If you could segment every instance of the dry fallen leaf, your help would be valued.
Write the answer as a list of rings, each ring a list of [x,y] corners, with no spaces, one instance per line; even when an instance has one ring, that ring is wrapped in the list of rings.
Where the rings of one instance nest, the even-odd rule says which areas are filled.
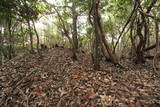
[[[68,93],[64,90],[60,88],[57,90],[61,93],[60,94],[61,97],[66,94]]]
[[[57,107],[62,107],[62,99],[60,99],[56,106]]]
[[[104,95],[99,95],[102,101],[102,102],[106,104],[106,106],[111,105],[113,100],[113,97]]]
[[[72,79],[80,79],[82,77],[77,75],[72,77],[74,78]]]
[[[31,92],[31,94],[40,96],[44,96],[42,97],[46,96],[46,93],[42,92]]]
[[[12,61],[12,63],[8,63],[1,67],[0,68],[0,103],[3,107],[8,106],[15,104],[15,106],[24,104],[25,105],[33,106],[38,105],[45,107],[45,106],[62,107],[79,107],[83,106],[94,107],[104,107],[116,105],[117,106],[122,106],[135,107],[135,105],[139,106],[140,105],[151,106],[151,102],[150,98],[156,99],[154,102],[159,104],[159,100],[160,94],[159,95],[160,83],[160,78],[149,69],[145,69],[144,65],[142,66],[138,64],[136,65],[130,61],[130,62],[123,61],[122,63],[128,70],[122,74],[115,72],[115,67],[107,62],[101,64],[102,69],[106,70],[106,72],[98,71],[94,72],[92,64],[90,54],[83,55],[82,57],[80,53],[77,53],[78,61],[72,61],[71,57],[71,51],[67,49],[57,49],[53,49],[42,52],[43,57],[41,58],[36,54],[27,55],[18,59]],[[28,97],[28,101],[24,98],[24,94]],[[46,71],[45,67],[48,63],[48,60],[50,64],[48,65]],[[25,93],[20,93],[19,89],[20,89]],[[136,99],[140,102],[135,103]],[[29,76],[25,79],[24,76]],[[17,89],[13,87],[16,85]],[[50,62],[51,56],[52,60]]]
[[[92,95],[89,97],[91,99],[102,98],[96,93]]]
[[[79,86],[80,89],[85,89],[87,87],[83,86]]]

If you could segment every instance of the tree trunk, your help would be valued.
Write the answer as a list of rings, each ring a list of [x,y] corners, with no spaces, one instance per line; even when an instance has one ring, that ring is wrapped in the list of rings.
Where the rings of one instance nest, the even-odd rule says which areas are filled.
[[[98,11],[99,2],[101,2],[99,0],[97,1],[93,0],[94,6],[93,5],[89,13],[89,22],[90,22],[92,26],[95,26],[93,27],[98,29],[98,31],[101,45],[100,43],[101,48],[104,44],[105,50],[106,48],[107,54],[108,54],[110,59],[112,63],[117,64],[119,64],[118,58],[117,58],[116,54],[112,53],[108,43],[107,42],[106,37],[105,39],[105,34],[102,23],[101,22],[101,17]],[[92,19],[91,15],[92,15],[94,19],[94,23],[96,20],[96,25],[93,23],[91,19]],[[96,12],[92,10],[96,9],[97,7],[97,11]],[[103,52],[105,52],[104,49]]]
[[[133,37],[134,31],[133,33],[134,28],[133,30],[134,26],[133,27],[134,23],[133,21],[130,25],[130,33],[131,47],[131,54],[130,54],[132,58],[135,54],[135,48],[136,48],[134,36]]]
[[[158,69],[160,69],[160,54],[159,41],[159,33],[158,35],[159,31],[159,26],[157,21],[155,19],[155,28],[156,42],[156,52],[155,53],[157,54],[154,55],[153,64],[155,71]]]
[[[141,21],[138,19],[137,24],[137,34],[139,38],[139,42],[136,48],[136,63],[144,63],[145,61],[144,57],[144,53],[143,48],[145,44],[143,35],[141,31],[142,31],[143,26],[143,22],[139,22]]]
[[[155,21],[155,28],[156,40],[156,52],[160,51],[159,50],[159,33],[158,35],[159,31],[159,26],[157,21]]]
[[[113,32],[111,35],[111,46],[112,44],[111,48],[113,51],[114,47],[114,42],[115,36]]]
[[[150,45],[150,32],[148,27],[148,34],[147,43],[147,47],[151,46]],[[149,26],[150,24],[150,20],[148,18],[147,23]]]
[[[93,0],[92,3],[92,7],[93,11],[92,16],[93,14],[93,22],[94,20],[93,24],[94,28],[95,37],[93,45],[93,59],[92,57],[93,61],[94,67],[95,70],[99,70],[100,68],[100,54],[101,50],[100,47],[100,43],[101,39],[100,38],[100,30],[98,26],[98,18],[99,4],[99,0]]]
[[[25,36],[24,35],[22,23],[21,24],[21,28],[22,40],[22,47],[25,48]]]
[[[139,9],[141,9],[140,14],[141,16],[142,22],[140,22],[140,19],[138,19],[137,24],[137,34],[139,38],[139,44],[137,45],[136,52],[136,56],[137,54],[136,59],[136,63],[144,63],[145,61],[144,56],[144,52],[147,40],[148,30],[148,26],[146,20],[146,16],[141,11],[143,11],[143,10],[140,4],[140,1],[136,1],[139,5]],[[157,1],[158,0],[153,0],[150,5],[147,9],[147,12],[145,13],[149,14],[152,8]],[[144,27],[144,35],[142,34],[142,30]]]
[[[76,52],[76,48],[74,44],[72,39],[70,38],[69,33],[65,25],[64,21],[62,17],[58,11],[55,7],[56,6],[52,5],[58,16],[61,23],[61,25],[63,29],[64,34],[67,38],[69,41],[71,45],[72,51],[72,58],[73,60],[77,60]]]
[[[73,37],[73,44],[75,45],[76,51],[78,48],[78,43],[77,30],[77,17],[78,17],[76,12],[76,8],[75,1],[73,1],[72,8],[72,13],[73,25],[73,29],[72,33]]]
[[[32,54],[34,52],[33,45],[33,37],[31,27],[29,19],[27,19],[28,26],[30,39],[30,46],[31,50],[30,50]]]
[[[9,59],[12,59],[13,49],[12,45],[13,47],[13,37],[12,33],[11,28],[12,21],[11,18],[8,18],[8,29],[9,43],[9,54],[8,52],[9,56]]]
[[[118,64],[119,62],[117,57],[115,53],[112,53],[112,52],[107,41],[105,37],[106,37],[103,27],[102,23],[101,22],[101,17],[99,13],[96,15],[98,15],[97,22],[98,22],[98,26],[100,31],[100,36],[102,37],[100,37],[102,42],[104,45],[106,49],[111,60],[114,64]]]
[[[32,20],[33,25],[35,34],[36,34],[37,42],[37,50],[40,55],[39,48],[39,36],[37,31],[36,28],[34,21]]]
[[[3,57],[2,54],[3,56],[2,51],[2,47],[3,43],[2,36],[2,30],[0,28],[0,67],[2,65],[3,61]]]
[[[115,53],[112,53],[110,48],[108,44],[106,38],[105,40],[105,35],[103,30],[101,33],[102,41],[105,47],[105,49],[106,49],[111,60],[114,64],[118,64],[119,62],[117,57]],[[101,28],[101,30],[102,30],[102,29]]]
[[[126,28],[128,25],[132,20],[132,19],[138,8],[137,2],[135,2],[133,9],[126,23],[122,29],[122,33],[121,31],[120,34],[116,43],[115,44],[113,51],[113,53],[115,53],[117,45],[118,45],[120,39],[123,35],[123,33],[124,33]]]

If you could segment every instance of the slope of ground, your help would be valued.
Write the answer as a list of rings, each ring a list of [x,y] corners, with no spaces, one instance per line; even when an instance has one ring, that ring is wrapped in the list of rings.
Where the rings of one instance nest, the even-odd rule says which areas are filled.
[[[56,49],[47,50],[42,52],[42,57],[40,58],[37,54],[31,55],[22,55],[15,58],[0,68],[0,103],[3,107],[8,106],[13,107],[16,105],[20,107],[41,106],[48,107],[104,107],[108,106],[123,107],[127,106],[130,107],[137,107],[145,105],[148,106],[153,106],[157,107],[160,106],[160,80],[159,76],[152,71],[149,66],[135,65],[133,63],[121,62],[126,67],[126,71],[115,67],[112,64],[104,62],[101,63],[102,69],[101,71],[94,71],[92,68],[91,59],[89,55],[85,53],[78,53],[78,61],[72,61],[70,55],[71,52],[67,49],[54,48]]]

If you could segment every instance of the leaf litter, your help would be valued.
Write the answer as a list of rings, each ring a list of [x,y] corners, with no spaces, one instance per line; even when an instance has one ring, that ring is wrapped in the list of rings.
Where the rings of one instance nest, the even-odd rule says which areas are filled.
[[[121,64],[127,69],[122,72],[117,72],[117,68],[110,63],[102,61],[101,64],[102,70],[98,71],[94,71],[90,55],[87,53],[78,52],[78,61],[72,61],[71,57],[71,53],[69,49],[63,49],[56,48],[40,52],[42,53],[42,57],[40,57],[36,54],[25,54],[17,57],[7,63],[0,68],[0,103],[3,107],[8,106],[16,106],[14,105],[25,107],[36,106],[53,107],[105,107],[109,106],[128,107],[151,106],[155,106],[156,107],[160,106],[160,79],[158,75],[153,72],[152,68],[149,64],[145,67],[141,65],[136,65],[129,61],[122,61]]]

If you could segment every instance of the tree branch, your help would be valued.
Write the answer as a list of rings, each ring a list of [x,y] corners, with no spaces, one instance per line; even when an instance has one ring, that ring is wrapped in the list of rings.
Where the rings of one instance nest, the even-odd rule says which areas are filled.
[[[120,34],[116,43],[114,47],[113,53],[114,52],[115,54],[115,50],[119,42],[120,38],[121,38],[123,33],[125,30],[125,29],[131,20],[133,15],[136,11],[138,9],[137,2],[135,2],[134,7],[128,19],[128,20],[124,26],[121,33]]]

